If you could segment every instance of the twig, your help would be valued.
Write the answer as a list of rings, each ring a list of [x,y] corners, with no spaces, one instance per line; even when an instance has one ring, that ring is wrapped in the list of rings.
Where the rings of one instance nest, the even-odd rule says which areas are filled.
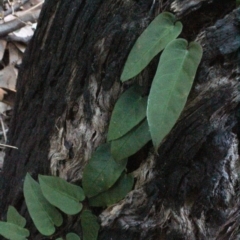
[[[13,9],[14,11],[18,10],[21,6],[30,1],[28,0],[22,0],[21,3],[15,4],[13,5]],[[5,17],[13,13],[12,8],[7,9],[9,10],[4,11],[4,17]]]
[[[26,25],[26,22],[31,21],[29,22],[34,22],[38,19],[40,12],[40,10],[36,10],[30,13],[27,13],[13,20],[0,25],[0,37],[6,36],[8,34],[16,30],[21,28]]]
[[[42,5],[44,2],[45,1],[41,1],[41,2],[30,8],[23,12],[25,13],[30,12],[35,9]]]
[[[15,149],[19,149],[17,147],[9,145],[4,144],[0,144],[0,147],[6,147]]]
[[[0,118],[1,124],[4,137],[6,143],[7,141],[7,139],[6,130],[4,126],[4,124],[1,116]]]

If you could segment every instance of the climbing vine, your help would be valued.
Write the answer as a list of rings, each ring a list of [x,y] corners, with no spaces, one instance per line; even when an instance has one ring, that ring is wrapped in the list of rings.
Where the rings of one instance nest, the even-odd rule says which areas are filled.
[[[202,56],[202,47],[196,42],[188,43],[185,39],[177,38],[182,30],[182,25],[172,13],[164,12],[156,17],[136,41],[126,61],[120,80],[124,82],[138,75],[157,54],[161,53],[157,70],[148,96],[143,94],[141,86],[135,84],[122,94],[115,105],[111,118],[106,143],[97,148],[83,171],[82,187],[71,184],[57,177],[38,175],[38,183],[27,173],[23,189],[26,203],[29,213],[36,227],[41,234],[53,238],[56,228],[63,224],[63,215],[71,215],[80,214],[80,223],[84,240],[92,240],[97,239],[98,233],[100,227],[97,221],[97,217],[91,212],[90,207],[107,207],[123,199],[132,188],[134,183],[133,175],[126,173],[127,158],[142,148],[148,142],[152,140],[156,153],[163,140],[173,127],[182,112],[192,85],[199,64]],[[19,240],[26,239],[31,233],[25,228],[26,220],[11,205],[8,210],[6,222],[0,222],[0,234],[9,239]],[[67,233],[66,239],[77,240],[81,238],[74,233]]]

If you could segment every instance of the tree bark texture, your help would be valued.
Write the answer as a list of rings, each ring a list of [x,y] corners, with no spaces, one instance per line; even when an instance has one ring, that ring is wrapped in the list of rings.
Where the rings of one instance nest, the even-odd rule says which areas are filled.
[[[148,25],[153,18],[163,11],[173,11],[183,23],[184,28],[181,36],[190,41],[195,40],[202,45],[204,53],[196,78],[185,108],[178,121],[155,154],[150,143],[129,159],[128,172],[134,171],[136,179],[135,187],[121,202],[104,210],[96,209],[101,223],[100,240],[141,239],[191,239],[237,239],[240,216],[238,216],[239,202],[239,154],[239,85],[240,9],[235,7],[235,1],[179,0],[172,1],[150,0],[129,1],[111,0],[66,1],[60,0],[45,1],[41,14],[37,30],[27,49],[19,75],[17,86],[17,94],[13,117],[9,134],[9,144],[16,146],[18,150],[8,148],[0,181],[0,216],[4,220],[8,205],[14,205],[23,215],[28,216],[22,193],[22,184],[27,171],[36,179],[38,173],[56,175],[73,182],[81,182],[83,169],[96,147],[105,142],[109,121],[114,105],[121,93],[135,82],[142,85],[148,93],[157,65],[158,55],[141,74],[129,82],[122,84],[119,79],[126,59],[130,50],[137,38]],[[69,219],[66,228],[61,229],[61,233],[72,229],[81,235],[81,230],[75,219]],[[42,239],[30,224],[33,231],[32,239]]]

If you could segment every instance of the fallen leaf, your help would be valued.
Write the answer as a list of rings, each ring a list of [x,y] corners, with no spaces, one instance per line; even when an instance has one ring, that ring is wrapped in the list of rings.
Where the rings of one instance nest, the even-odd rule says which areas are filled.
[[[2,60],[5,50],[7,42],[6,41],[1,39],[0,42],[0,62]]]
[[[14,67],[14,66],[10,64],[11,65],[6,66],[4,69],[0,71],[0,87],[10,88],[11,89],[15,89],[17,76],[17,71]]]
[[[22,60],[22,55],[23,55],[21,51],[19,51],[19,50],[14,44],[10,43],[8,44],[9,56],[9,63],[13,65],[17,63],[18,64],[20,64]]]

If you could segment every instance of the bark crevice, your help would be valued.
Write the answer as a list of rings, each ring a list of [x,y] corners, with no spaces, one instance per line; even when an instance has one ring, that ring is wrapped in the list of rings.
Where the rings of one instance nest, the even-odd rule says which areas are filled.
[[[119,79],[126,58],[136,39],[160,10],[170,10],[170,1],[156,1],[155,6],[151,0],[132,1],[108,0],[73,1],[70,3],[60,0],[45,2],[39,21],[39,26],[28,48],[19,74],[16,103],[9,136],[11,145],[17,146],[19,150],[8,149],[0,181],[0,204],[1,220],[5,217],[6,210],[9,204],[17,206],[18,210],[25,215],[27,211],[23,203],[22,182],[27,171],[36,179],[38,173],[58,175],[70,181],[80,181],[83,169],[95,148],[106,140],[106,132],[113,107],[121,93],[136,81],[143,85],[147,95],[158,61],[158,55],[141,74],[129,82],[122,84]],[[232,227],[231,234],[236,238],[238,200],[239,136],[237,110],[239,106],[239,70],[237,64],[240,45],[239,39],[240,9],[233,10],[233,0],[226,9],[220,6],[223,2],[214,1],[209,6],[217,6],[218,14],[208,6],[211,1],[175,1],[179,5],[179,14],[184,24],[184,30],[181,37],[200,42],[204,51],[203,58],[185,108],[174,128],[165,139],[158,151],[158,155],[154,154],[150,143],[144,149],[144,155],[140,152],[132,157],[128,169],[134,169],[136,183],[134,189],[119,203],[106,209],[100,214],[101,226],[100,239],[213,239],[220,235],[229,234],[227,230]],[[63,231],[74,230],[81,235],[81,230],[75,220],[71,219]],[[190,5],[195,2],[200,9],[196,11]],[[192,25],[194,13],[198,17]],[[34,239],[40,239],[39,235],[35,232]],[[34,226],[28,225],[34,232]],[[206,15],[201,15],[201,9]]]

